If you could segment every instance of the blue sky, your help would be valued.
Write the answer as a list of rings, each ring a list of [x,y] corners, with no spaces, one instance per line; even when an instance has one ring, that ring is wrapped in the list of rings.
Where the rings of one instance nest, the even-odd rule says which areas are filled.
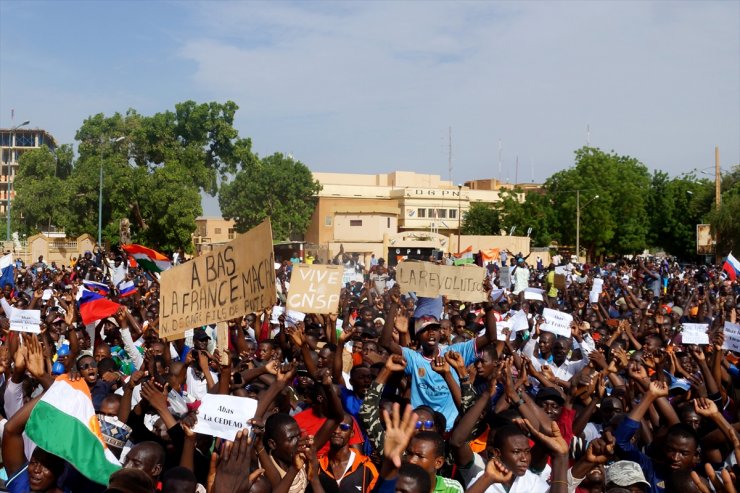
[[[54,134],[59,142],[72,142],[77,128],[89,114],[122,112],[131,107],[145,115],[172,108],[178,101],[235,101],[240,107],[235,123],[242,136],[252,137],[255,150],[263,156],[276,151],[291,153],[315,171],[379,173],[400,170],[436,173],[448,178],[448,127],[452,127],[453,181],[493,177],[514,181],[519,160],[519,181],[541,181],[554,172],[573,164],[573,151],[586,143],[588,124],[592,145],[636,157],[652,169],[664,169],[673,175],[713,165],[715,144],[720,146],[723,169],[740,162],[740,1],[700,2],[440,2],[306,2],[24,1],[0,0],[0,127],[10,126],[10,108],[15,108],[16,123],[27,119]],[[205,213],[217,212],[215,201],[208,200]],[[503,167],[499,173],[499,140]]]

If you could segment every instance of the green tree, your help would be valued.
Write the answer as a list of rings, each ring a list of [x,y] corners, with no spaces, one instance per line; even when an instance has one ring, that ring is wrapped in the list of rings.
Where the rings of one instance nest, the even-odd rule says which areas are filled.
[[[70,197],[69,190],[64,179],[68,176],[71,169],[73,152],[70,145],[64,145],[52,152],[49,148],[43,147],[26,152],[20,157],[18,171],[14,184],[16,194],[11,209],[13,228],[23,234],[31,235],[43,231],[48,231],[53,227],[64,226],[67,220],[66,213]]]
[[[244,167],[236,174],[231,182],[222,184],[219,194],[219,202],[224,218],[235,220],[237,232],[247,231],[269,217],[272,224],[274,239],[292,239],[306,231],[316,204],[316,195],[321,189],[320,184],[314,180],[311,172],[304,164],[280,153],[276,153]]]
[[[556,223],[556,214],[548,199],[544,194],[537,192],[530,192],[525,195],[519,188],[511,191],[503,191],[501,195],[502,201],[496,205],[500,212],[501,223],[500,227],[508,232],[515,227],[515,235],[526,235],[531,228],[530,236],[533,246],[548,246],[552,239],[552,232]]]
[[[609,253],[633,253],[645,248],[649,223],[645,206],[650,185],[650,177],[646,167],[635,158],[604,152],[596,148],[584,147],[576,151],[575,166],[552,175],[545,183],[546,191],[556,212],[558,228],[557,236],[561,242],[576,245],[576,225],[577,191],[580,190],[580,203],[581,215],[580,236],[581,244],[593,255]]]
[[[72,235],[97,232],[99,180],[100,167],[104,170],[103,191],[103,239],[118,242],[120,219],[129,218],[133,240],[167,251],[179,248],[191,249],[191,235],[195,229],[195,218],[201,214],[200,190],[215,196],[218,190],[218,181],[242,167],[252,166],[257,161],[251,150],[251,139],[240,138],[232,123],[238,107],[234,102],[197,104],[191,100],[175,105],[175,110],[144,116],[131,109],[124,115],[119,113],[109,116],[98,114],[87,119],[77,133],[79,157],[68,179],[71,199],[66,229]]]
[[[735,166],[730,173],[723,178],[721,188],[721,203],[719,208],[713,207],[708,217],[714,235],[716,235],[717,243],[717,254],[721,257],[733,252],[737,258],[740,248],[740,206],[740,166]]]
[[[499,235],[501,227],[501,221],[499,209],[491,204],[477,203],[472,203],[464,216],[461,229],[463,234],[468,235]]]

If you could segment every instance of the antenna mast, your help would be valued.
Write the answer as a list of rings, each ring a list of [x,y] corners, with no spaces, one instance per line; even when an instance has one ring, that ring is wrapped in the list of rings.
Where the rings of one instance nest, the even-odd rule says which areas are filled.
[[[448,129],[448,162],[449,180],[452,184],[453,179],[452,174],[453,169],[452,162],[452,132],[451,125]]]

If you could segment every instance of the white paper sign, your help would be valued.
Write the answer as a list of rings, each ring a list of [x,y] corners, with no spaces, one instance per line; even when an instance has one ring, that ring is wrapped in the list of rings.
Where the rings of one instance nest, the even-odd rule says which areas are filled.
[[[292,310],[288,310],[286,314],[285,308],[281,306],[277,306],[273,308],[271,319],[271,324],[279,324],[279,316],[285,314],[285,322],[286,326],[294,326],[305,319],[305,313],[300,312]]]
[[[589,303],[598,303],[601,292],[596,292],[592,291],[589,294]]]
[[[598,278],[594,278],[593,282],[592,291],[593,292],[597,293],[601,293],[603,289],[603,279]]]
[[[571,324],[573,320],[572,315],[547,308],[543,308],[543,316],[545,320],[541,327],[541,330],[565,337],[571,337]]]
[[[565,266],[556,266],[555,269],[555,273],[561,275],[567,275],[567,271]]]
[[[740,352],[740,324],[734,324],[730,322],[724,322],[724,338],[723,349],[724,349],[736,352]]]
[[[709,345],[709,340],[707,332],[708,324],[683,323],[682,326],[682,344]]]
[[[493,289],[490,295],[490,298],[493,303],[499,302],[504,297],[505,291],[504,289]]]
[[[511,324],[509,320],[505,321],[496,321],[497,337],[497,341],[503,341],[507,339],[507,335],[504,331],[508,332],[510,335],[514,333],[511,329]]]
[[[544,290],[537,288],[526,288],[524,291],[524,299],[529,300],[544,301]]]
[[[529,328],[527,314],[523,311],[519,309],[509,320],[511,326],[512,332],[516,332],[530,329]]]
[[[193,429],[194,432],[234,441],[237,432],[242,429],[250,428],[247,421],[255,416],[258,404],[257,400],[249,398],[215,394],[206,394],[202,397],[201,404],[198,410],[198,420]]]
[[[22,332],[40,333],[40,325],[41,321],[40,316],[40,310],[25,310],[14,308],[12,310],[12,314],[9,318],[10,326],[10,330]]]

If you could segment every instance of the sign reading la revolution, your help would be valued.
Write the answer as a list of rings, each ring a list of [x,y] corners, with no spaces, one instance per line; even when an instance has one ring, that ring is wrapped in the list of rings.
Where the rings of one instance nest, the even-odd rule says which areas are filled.
[[[276,298],[276,293],[271,223],[267,220],[222,247],[162,273],[160,284],[160,337],[171,340],[181,338],[188,329],[227,320],[273,306]]]
[[[429,262],[404,261],[398,264],[396,268],[396,279],[400,286],[403,293],[414,292],[417,296],[428,297],[446,296],[451,299],[469,302],[485,302],[487,296],[483,286],[486,273],[484,268],[470,265],[460,266],[453,266],[439,265]]]

